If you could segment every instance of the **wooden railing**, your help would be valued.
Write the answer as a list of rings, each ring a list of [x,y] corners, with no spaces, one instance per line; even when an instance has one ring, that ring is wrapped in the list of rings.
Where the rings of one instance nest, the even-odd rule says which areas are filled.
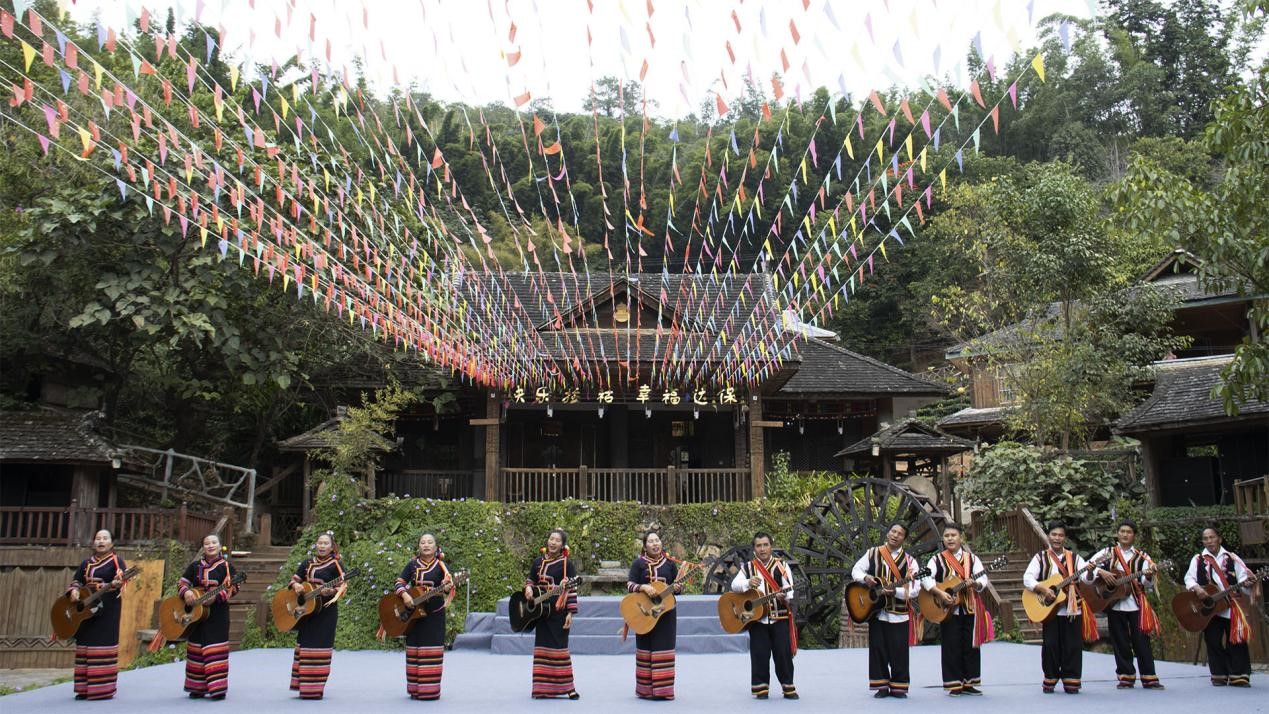
[[[85,545],[91,542],[96,532],[103,529],[111,531],[115,544],[129,544],[170,538],[192,543],[217,530],[220,514],[193,512],[183,506],[175,509],[82,508],[73,504],[69,507],[36,508],[32,507],[0,507],[0,545],[57,545],[66,546]]]
[[[1236,480],[1234,484],[1234,491],[1236,511],[1237,515],[1262,515],[1269,514],[1269,476],[1262,476],[1257,478],[1242,480]]]
[[[441,500],[453,500],[473,497],[475,493],[474,474],[469,471],[445,470],[419,470],[386,471],[377,475],[376,493],[381,495],[391,493],[401,497],[426,498]]]
[[[741,501],[750,499],[750,475],[748,469],[614,469],[581,467],[573,469],[541,469],[505,468],[501,470],[500,492],[504,501],[511,502],[562,500],[568,498],[608,501],[635,501],[646,504],[658,505],[720,501]]]

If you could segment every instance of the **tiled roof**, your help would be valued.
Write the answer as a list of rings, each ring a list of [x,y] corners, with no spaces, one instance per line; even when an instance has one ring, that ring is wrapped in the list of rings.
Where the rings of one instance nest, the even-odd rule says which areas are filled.
[[[303,452],[312,451],[324,448],[330,445],[329,435],[337,429],[344,418],[342,406],[338,415],[300,434],[276,442],[279,451],[290,452]],[[377,450],[386,452],[395,450],[395,445],[381,437],[376,437],[374,445]]]
[[[777,394],[815,394],[820,393],[874,395],[885,394],[899,394],[913,396],[943,396],[951,391],[945,386],[925,380],[913,374],[819,339],[796,340],[792,345],[801,354],[801,366]]]
[[[862,453],[870,453],[875,441],[881,453],[941,453],[952,454],[972,450],[975,446],[974,442],[951,435],[924,424],[918,420],[909,418],[865,438],[835,454],[836,457]]]
[[[0,412],[0,461],[27,462],[108,464],[123,451],[93,431],[96,422],[101,416],[100,412],[37,410]]]
[[[936,426],[942,429],[953,427],[964,427],[992,425],[1001,423],[1009,413],[1011,407],[989,407],[985,408],[966,408],[945,417],[938,421]]]
[[[1212,398],[1211,391],[1220,382],[1220,372],[1233,358],[1226,356],[1162,362],[1155,365],[1156,378],[1153,393],[1148,399],[1116,422],[1114,429],[1116,433],[1128,434],[1187,426],[1237,421],[1265,421],[1269,412],[1269,402],[1251,401],[1243,404],[1237,417],[1226,415],[1222,402]]]

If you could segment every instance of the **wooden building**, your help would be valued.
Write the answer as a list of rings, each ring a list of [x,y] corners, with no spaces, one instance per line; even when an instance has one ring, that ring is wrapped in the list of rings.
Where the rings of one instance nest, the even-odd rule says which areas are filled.
[[[445,411],[426,402],[396,422],[396,448],[385,454],[374,491],[443,498],[470,497],[509,501],[584,498],[660,503],[745,500],[762,495],[764,475],[776,450],[788,452],[794,470],[842,470],[842,461],[833,455],[846,446],[947,393],[945,387],[833,344],[828,333],[801,324],[779,311],[767,275],[725,281],[715,275],[514,274],[500,276],[497,289],[509,290],[534,326],[539,361],[571,365],[595,377],[596,388],[549,388],[531,383],[498,390],[462,388]],[[733,314],[755,321],[787,347],[780,360],[762,368],[750,388],[728,386],[712,377],[717,358],[677,352],[675,344],[726,344],[720,317]],[[320,431],[334,427],[333,421],[278,444],[302,457],[321,445]],[[493,281],[493,277],[475,274],[471,281]]]

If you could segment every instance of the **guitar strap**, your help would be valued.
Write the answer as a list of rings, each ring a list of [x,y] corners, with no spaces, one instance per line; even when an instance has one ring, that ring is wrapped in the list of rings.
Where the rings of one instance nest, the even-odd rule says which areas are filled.
[[[760,574],[767,586],[769,593],[778,592],[781,588],[767,568],[755,557],[752,562],[752,570]],[[787,618],[788,622],[791,655],[796,656],[798,647],[797,632],[792,611],[791,604],[786,606],[789,610]],[[781,567],[784,575],[791,581],[791,576],[779,561],[773,558],[772,563]]]
[[[969,585],[966,589],[966,599],[974,616],[973,647],[978,649],[983,644],[995,639],[994,620],[982,601],[981,596],[975,588]],[[968,581],[973,572],[972,568],[973,556],[967,551],[962,552],[963,561],[957,559],[951,551],[945,550],[942,554],[944,561],[950,570],[954,572],[964,581]]]
[[[923,639],[924,621],[919,608],[913,608],[908,600],[902,600],[909,615],[908,624],[909,633],[908,642],[909,646],[915,646]],[[877,550],[891,575],[891,583],[896,583],[904,578],[895,559],[890,553],[888,547],[882,546],[877,546]],[[905,564],[907,573],[915,573],[915,564],[902,548],[899,553],[899,557]],[[899,602],[896,587],[895,601]]]
[[[1162,633],[1161,623],[1147,598],[1144,582],[1139,579],[1135,578],[1129,582],[1138,606],[1139,618],[1139,629],[1148,636],[1154,636]],[[1117,562],[1122,572],[1126,575],[1134,572],[1119,545],[1115,545],[1113,549]],[[1144,567],[1149,561],[1143,552],[1137,551],[1138,556]]]
[[[1232,594],[1229,598],[1230,604],[1230,621],[1229,644],[1237,644],[1250,642],[1251,634],[1247,619],[1237,599]],[[1204,553],[1203,558],[1209,569],[1221,583],[1221,588],[1226,589],[1230,588],[1229,580],[1224,569],[1219,565],[1215,558],[1208,553]]]

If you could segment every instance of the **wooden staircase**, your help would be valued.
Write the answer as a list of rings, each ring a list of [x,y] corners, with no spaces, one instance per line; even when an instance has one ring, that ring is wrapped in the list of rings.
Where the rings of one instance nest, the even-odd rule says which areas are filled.
[[[1028,643],[1039,643],[1041,639],[1041,626],[1028,620],[1021,602],[1022,578],[1032,554],[1019,551],[1004,553],[977,553],[982,562],[987,563],[1002,555],[1008,556],[1008,562],[1006,566],[989,574],[989,581],[1000,598],[1001,608],[1007,608],[1012,614],[1013,619],[1019,625],[1024,641]],[[998,637],[1006,634],[999,619],[996,624]]]
[[[280,569],[284,567],[289,555],[290,548],[270,546],[255,549],[247,554],[235,556],[232,561],[236,569],[247,574],[247,581],[240,586],[239,592],[230,602],[230,628],[229,637],[231,649],[238,650],[249,619],[257,616],[257,606],[265,613],[268,609],[268,603],[264,600],[266,590],[277,578]]]

